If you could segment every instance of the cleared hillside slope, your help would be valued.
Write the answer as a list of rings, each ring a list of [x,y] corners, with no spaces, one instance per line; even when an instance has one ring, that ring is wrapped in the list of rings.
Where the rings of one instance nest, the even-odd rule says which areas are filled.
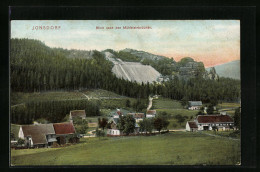
[[[114,65],[112,69],[112,71],[118,78],[122,78],[126,80],[132,81],[132,82],[136,81],[138,83],[145,83],[149,82],[152,83],[153,81],[157,81],[161,74],[151,66],[149,65],[144,65],[138,62],[125,62],[121,60],[114,57],[113,54],[109,53],[110,52],[106,52],[104,53],[107,60],[109,60],[114,63]]]
[[[152,83],[152,82],[157,80],[157,79],[160,75],[161,74],[152,67],[148,65],[142,65],[141,63],[133,62],[122,62],[115,64],[111,71],[119,78],[122,78],[131,81],[135,81],[139,83],[145,82],[144,83],[148,82]]]

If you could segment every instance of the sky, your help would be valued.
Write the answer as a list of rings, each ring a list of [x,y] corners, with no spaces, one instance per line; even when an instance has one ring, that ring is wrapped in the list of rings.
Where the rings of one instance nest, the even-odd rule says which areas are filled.
[[[23,38],[36,39],[44,42],[47,46],[64,48],[68,49],[95,50],[101,51],[107,49],[113,49],[117,51],[128,48],[145,51],[147,52],[172,58],[177,61],[184,57],[191,57],[197,61],[202,61],[206,67],[208,67],[240,59],[240,20],[13,20],[11,23],[11,38]],[[149,27],[149,29],[123,29],[124,26],[141,27]],[[49,29],[39,29],[39,26],[44,27],[49,27]],[[104,29],[97,29],[97,27],[104,27]],[[116,27],[121,27],[121,29],[116,29]]]

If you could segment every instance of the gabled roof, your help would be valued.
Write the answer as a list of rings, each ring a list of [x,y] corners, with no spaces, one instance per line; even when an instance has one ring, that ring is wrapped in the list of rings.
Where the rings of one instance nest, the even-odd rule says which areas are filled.
[[[75,133],[75,129],[73,123],[69,122],[67,123],[55,123],[53,124],[55,132],[57,135],[64,134],[73,134]]]
[[[156,114],[156,110],[148,110],[146,114],[150,114],[155,115]]]
[[[114,123],[117,124],[119,120],[119,118],[113,118]]]
[[[197,124],[195,123],[197,122],[190,122],[192,121],[188,122],[190,128],[198,128]]]
[[[116,114],[118,115],[122,115],[122,112],[121,111],[117,111]]]
[[[144,118],[145,117],[144,113],[128,113],[128,115],[131,115],[135,118]]]
[[[86,115],[85,110],[72,110],[74,111],[70,111],[71,116],[74,117],[86,117]]]
[[[189,106],[202,106],[202,102],[200,101],[189,101]]]
[[[198,115],[197,119],[198,123],[216,123],[229,122],[233,122],[233,119],[228,115]]]
[[[25,137],[30,136],[32,138],[33,144],[45,144],[47,143],[46,136],[48,134],[55,134],[54,127],[53,129],[53,124],[39,124],[35,125],[23,125],[22,127],[23,133]]]

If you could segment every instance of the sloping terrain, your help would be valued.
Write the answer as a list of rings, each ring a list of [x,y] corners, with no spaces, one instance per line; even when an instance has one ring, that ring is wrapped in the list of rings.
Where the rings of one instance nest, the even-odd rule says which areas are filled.
[[[236,140],[232,140],[228,138],[220,137],[215,137],[194,132],[173,132],[175,133],[164,134],[146,137],[142,136],[119,137],[111,138],[108,137],[99,139],[97,138],[81,138],[80,143],[66,147],[58,148],[24,149],[20,150],[11,150],[11,163],[13,166],[24,165],[100,165],[203,165],[234,165],[240,162],[240,142]]]
[[[116,58],[114,58],[114,55],[109,52],[105,52],[105,58],[110,61],[114,63],[114,65],[112,69],[112,71],[118,78],[122,78],[126,80],[134,82],[135,81],[138,83],[145,83],[149,82],[152,83],[153,81],[157,81],[161,74],[152,67],[149,65],[144,65],[138,62],[125,62],[120,59]]]
[[[237,61],[234,61],[226,63],[219,65],[214,66],[215,69],[217,74],[221,77],[226,77],[236,79],[240,79],[240,60],[235,60]],[[206,68],[207,71],[211,70],[209,69],[211,68]]]
[[[145,83],[149,82],[152,83],[152,82],[157,80],[158,77],[160,77],[160,73],[157,71],[152,67],[148,65],[142,65],[141,63],[133,62],[121,62],[119,63],[114,65],[113,69],[112,67],[112,71],[118,78],[122,78],[131,81],[135,81],[139,83]]]

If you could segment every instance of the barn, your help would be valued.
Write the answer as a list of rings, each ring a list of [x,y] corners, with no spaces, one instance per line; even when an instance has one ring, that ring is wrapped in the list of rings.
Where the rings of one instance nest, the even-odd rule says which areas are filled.
[[[233,128],[234,124],[234,122],[232,118],[228,115],[223,115],[219,114],[217,115],[198,115],[195,121],[198,127],[198,130],[212,130],[212,127],[215,126],[216,126],[216,128],[220,130],[224,130],[228,129]]]
[[[57,141],[56,138],[55,131],[53,125],[54,124],[37,124],[33,125],[25,125],[21,126],[19,130],[18,137],[25,140],[25,146],[30,147],[43,147],[52,146],[53,143]]]
[[[77,142],[78,140],[79,139],[75,136],[76,132],[73,124],[74,123],[68,122],[64,123],[54,123],[53,125],[55,132],[58,145],[59,144],[64,144],[70,142]]]

